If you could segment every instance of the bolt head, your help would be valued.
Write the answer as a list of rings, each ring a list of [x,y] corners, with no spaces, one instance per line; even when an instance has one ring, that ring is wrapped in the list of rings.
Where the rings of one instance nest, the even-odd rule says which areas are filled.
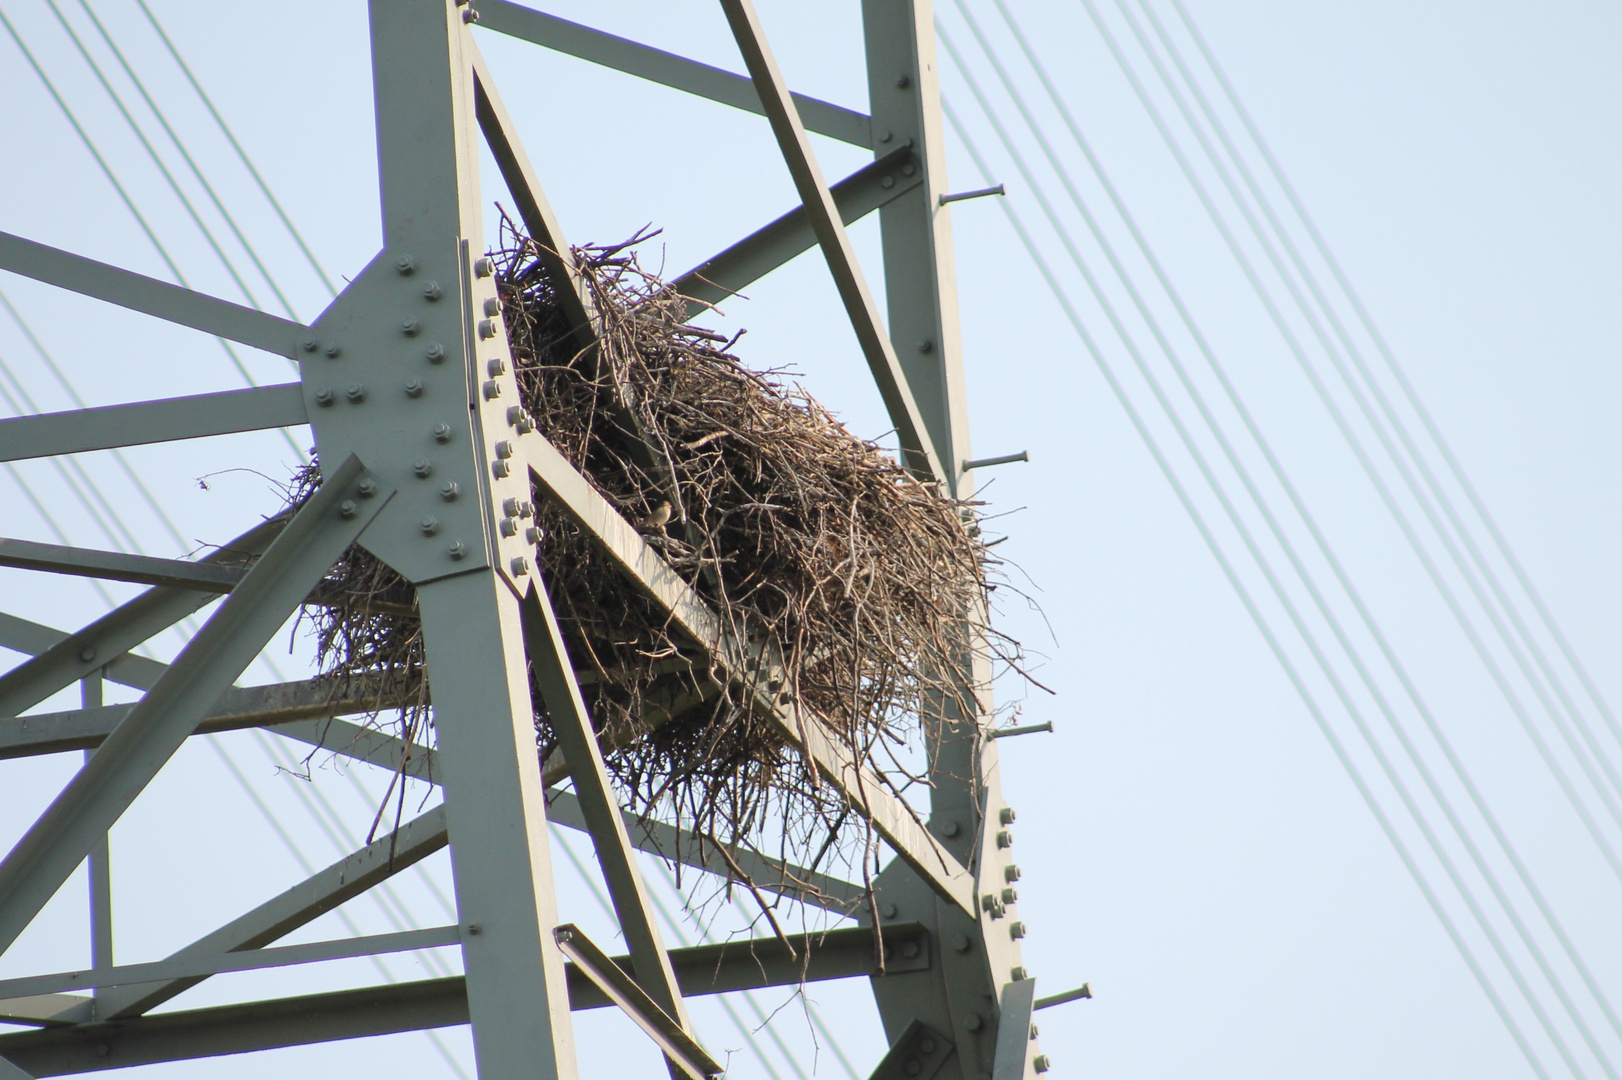
[[[1002,890],[1001,895],[1002,901],[1006,904],[1013,904],[1017,902],[1018,896],[1017,890],[1012,887],[1007,887]]]
[[[496,357],[487,361],[487,371],[492,376],[498,376],[506,373],[506,366],[504,358]]]
[[[440,495],[446,501],[455,501],[459,496],[459,484],[454,481],[447,481],[440,486]]]
[[[925,1054],[931,1054],[935,1051],[936,1047],[934,1040],[926,1036],[919,1042],[918,1047],[920,1051]]]
[[[520,500],[514,497],[510,497],[503,500],[502,506],[503,514],[508,517],[516,517],[519,513]]]
[[[96,659],[97,653],[94,647],[87,646],[81,650],[79,655],[82,662],[88,663],[92,662]]]
[[[329,387],[321,387],[316,390],[315,399],[319,406],[323,407],[327,407],[333,404],[335,397],[333,390]]]
[[[1004,868],[1005,881],[1012,883],[1020,880],[1021,876],[1020,868],[1016,865],[1011,864]]]
[[[353,403],[360,403],[366,398],[366,390],[363,384],[355,382],[347,386],[345,392],[347,398]]]
[[[408,318],[402,320],[400,324],[400,328],[403,334],[407,336],[416,336],[422,329],[420,321],[415,318]]]
[[[503,479],[510,475],[511,469],[509,462],[504,459],[498,459],[492,463],[492,472],[496,479]]]
[[[318,343],[316,339],[312,338],[306,338],[301,344],[304,351],[312,353],[316,351],[318,347]]]
[[[467,551],[466,545],[460,541],[454,541],[449,546],[447,550],[449,557],[453,560],[460,560],[466,557]]]
[[[899,89],[908,89],[912,84],[912,79],[909,73],[902,73],[895,78],[895,86]]]
[[[327,357],[334,359],[341,355],[342,349],[338,343],[334,342],[327,345],[324,352]]]
[[[959,933],[953,937],[951,944],[954,951],[965,953],[969,951],[972,945],[971,940],[967,934]]]
[[[902,955],[906,958],[911,959],[916,957],[919,952],[919,947],[916,941],[907,941],[902,946]]]
[[[410,397],[416,398],[421,396],[424,391],[424,385],[420,379],[413,378],[406,381],[404,387],[405,393]]]
[[[1022,966],[1015,966],[1010,969],[1010,976],[1012,981],[1022,981],[1029,977],[1027,969]]]
[[[935,347],[934,340],[926,339],[918,344],[918,351],[922,354],[929,354],[933,352]]]
[[[426,458],[419,458],[413,462],[413,470],[416,475],[421,478],[425,478],[432,474],[433,468],[431,463]]]
[[[426,516],[420,520],[419,526],[424,535],[431,536],[436,534],[439,530],[440,524],[437,518],[432,516]]]
[[[426,282],[422,289],[422,293],[425,299],[431,302],[441,300],[443,293],[438,281],[430,281]]]
[[[486,400],[492,400],[501,396],[502,389],[500,383],[493,379],[484,382],[482,389],[483,394]]]
[[[339,510],[340,516],[346,519],[351,519],[355,517],[358,511],[358,506],[353,500],[345,499],[340,503]]]
[[[527,559],[523,556],[517,556],[511,559],[510,564],[511,573],[515,576],[522,576],[527,575],[529,571],[529,567]]]
[[[478,22],[479,18],[478,12],[470,7],[462,11],[462,19],[465,24],[473,24]]]
[[[1010,938],[1016,940],[1021,939],[1026,936],[1026,925],[1022,922],[1017,921],[1010,924],[1009,929]]]
[[[447,424],[442,422],[435,425],[432,432],[434,439],[440,443],[448,443],[452,437],[452,428]]]
[[[484,301],[482,309],[485,315],[492,317],[502,314],[502,305],[500,299],[491,296]]]
[[[901,166],[900,171],[904,176],[910,176],[914,175],[916,171],[916,166],[910,161],[905,163]]]
[[[888,189],[893,188],[896,182],[893,176],[886,175],[880,179],[881,187]]]
[[[431,364],[438,364],[444,361],[446,354],[442,345],[438,342],[434,342],[429,344],[426,351],[426,357]]]
[[[893,140],[893,132],[889,130],[885,130],[880,134],[878,136],[878,141],[883,144],[887,144]]]
[[[510,517],[503,517],[499,523],[499,530],[502,536],[507,537],[512,537],[516,535],[518,531],[517,519]]]
[[[515,451],[512,443],[507,440],[500,440],[495,445],[495,450],[498,458],[507,459],[512,457]]]
[[[961,824],[955,820],[948,820],[943,823],[941,827],[941,833],[948,838],[953,838],[958,836],[962,830]]]
[[[896,917],[898,910],[897,906],[893,903],[887,902],[881,906],[881,913],[884,918],[892,918]]]
[[[474,262],[474,272],[476,277],[483,278],[491,277],[494,273],[495,269],[495,265],[493,259],[486,257],[481,257]]]
[[[480,339],[487,340],[495,337],[498,331],[498,324],[496,320],[487,318],[479,321],[478,326],[478,332]]]
[[[1045,1054],[1036,1056],[1033,1061],[1033,1069],[1039,1074],[1044,1074],[1050,1070],[1051,1064],[1049,1057]]]
[[[370,477],[366,477],[361,480],[358,485],[358,492],[364,498],[372,498],[378,493],[378,485],[376,481]]]
[[[984,1020],[978,1013],[969,1013],[965,1018],[964,1025],[969,1031],[976,1032],[982,1029],[984,1025]]]
[[[1013,835],[1010,829],[1002,829],[996,835],[996,846],[1001,849],[1005,849],[1011,847],[1013,840]]]
[[[394,264],[397,271],[402,275],[410,275],[416,270],[416,261],[410,254],[401,254],[395,258]]]
[[[1014,823],[1017,818],[1017,814],[1012,807],[1004,806],[999,811],[999,823],[1003,825],[1008,825]]]
[[[542,532],[540,528],[535,526],[530,526],[525,531],[525,538],[526,542],[533,546],[539,544],[542,538]]]
[[[908,1076],[921,1074],[922,1069],[922,1065],[920,1061],[916,1059],[908,1059],[905,1063],[904,1070]]]

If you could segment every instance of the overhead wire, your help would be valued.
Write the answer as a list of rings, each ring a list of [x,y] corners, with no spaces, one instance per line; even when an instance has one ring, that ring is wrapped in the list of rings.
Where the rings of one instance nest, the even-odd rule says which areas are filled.
[[[1233,254],[1299,364],[1485,668],[1618,880],[1622,883],[1622,862],[1543,738],[1509,680],[1416,533],[1354,432],[1237,242],[1104,23],[1091,0],[1081,0],[1107,45]],[[1548,713],[1555,729],[1618,827],[1622,827],[1621,787],[1603,783],[1523,658],[1430,505],[1349,375],[1315,315],[1307,305],[1234,184],[1135,22],[1122,6],[1122,13],[1228,192],[1332,363],[1336,368],[1468,586]],[[1616,772],[1601,755],[1601,769],[1614,778]],[[1598,750],[1591,735],[1580,722],[1592,750]]]
[[[1311,636],[1300,622],[1292,606],[1265,565],[1265,561],[1261,559],[1260,553],[1255,551],[1254,546],[1250,541],[1247,534],[1235,515],[1234,522],[1246,539],[1247,544],[1251,544],[1253,552],[1278,593],[1279,597],[1291,614],[1292,620],[1296,621],[1300,630],[1308,644],[1320,661],[1326,674],[1335,686],[1338,694],[1342,699],[1369,745],[1379,758],[1383,769],[1387,774],[1389,779],[1397,790],[1417,822],[1421,827],[1437,856],[1443,863],[1449,874],[1484,930],[1488,935],[1500,957],[1522,990],[1535,1012],[1539,1014],[1540,1020],[1548,1033],[1561,1049],[1569,1064],[1575,1069],[1575,1062],[1571,1061],[1569,1052],[1564,1052],[1563,1043],[1542,1011],[1541,1005],[1526,985],[1517,968],[1509,958],[1485,916],[1476,905],[1473,896],[1453,868],[1441,846],[1436,840],[1422,814],[1411,798],[1394,769],[1391,768],[1377,742],[1364,725],[1360,713],[1345,694],[1331,668],[1323,658]],[[1173,364],[1177,367],[1179,376],[1191,396],[1195,399],[1197,406],[1222,445],[1226,454],[1259,507],[1267,518],[1270,526],[1278,540],[1284,548],[1308,587],[1323,614],[1335,631],[1343,647],[1358,668],[1366,683],[1375,695],[1387,717],[1398,730],[1399,737],[1403,738],[1406,746],[1412,751],[1412,745],[1406,741],[1406,736],[1401,730],[1396,718],[1384,700],[1373,680],[1338,626],[1338,622],[1323,601],[1321,595],[1313,584],[1310,578],[1293,553],[1293,549],[1288,540],[1278,528],[1260,495],[1249,480],[1247,471],[1234,453],[1222,434],[1219,427],[1206,408],[1197,390],[1182,371],[1181,366],[1169,344],[1159,330],[1152,315],[1143,304],[1131,283],[1123,268],[1116,259],[1107,241],[1103,236],[1079,199],[1074,189],[1070,188],[1072,196],[1078,202],[1078,209],[1088,218],[1088,222],[1100,244],[1104,249],[1118,275],[1131,293],[1135,302],[1139,305],[1140,312],[1149,323],[1152,330]],[[1508,903],[1492,876],[1490,870],[1481,859],[1479,853],[1474,848],[1467,833],[1462,829],[1456,817],[1452,815],[1451,808],[1447,806],[1434,782],[1429,776],[1427,772],[1425,777],[1434,796],[1441,800],[1445,810],[1470,849],[1478,868],[1487,878],[1496,895],[1505,906],[1512,919],[1516,924],[1524,942],[1538,960],[1541,968],[1554,986],[1558,997],[1562,998],[1579,1029],[1585,1036],[1585,1041],[1589,1043],[1591,1049],[1602,1063],[1609,1070],[1603,1054],[1595,1043],[1591,1035],[1587,1034],[1586,1025],[1581,1016],[1571,1004],[1557,978],[1542,957],[1537,945],[1525,931],[1524,925],[1519,922],[1518,915]],[[1040,195],[1037,188],[1038,201],[1043,203],[1044,212],[1048,214],[1051,222],[1064,239],[1067,249],[1092,288],[1099,302],[1111,320],[1118,334],[1122,339],[1146,378],[1154,385],[1153,379],[1148,374],[1147,370],[1143,365],[1143,361],[1118,318],[1114,315],[1112,307],[1102,290],[1098,288],[1095,280],[1080,259],[1072,244],[1064,234],[1063,226],[1052,212]],[[963,71],[965,79],[982,106],[986,110],[994,125],[998,123],[990,112],[990,108],[974,81],[972,76],[951,44],[950,35],[941,30],[941,38],[943,43]],[[1032,124],[1035,132],[1034,122],[1018,99],[1017,92],[1008,84],[1009,91],[1015,96],[1016,106],[1020,107],[1028,123]],[[1230,391],[1230,396],[1234,396],[1235,404],[1248,419],[1248,414],[1244,413],[1243,406],[1231,392],[1231,387],[1222,376],[1218,367],[1218,376],[1223,378],[1225,388]],[[1180,423],[1175,420],[1174,414],[1157,387],[1156,393],[1168,411],[1168,416],[1172,416],[1179,427],[1179,433],[1182,434]],[[1277,467],[1276,460],[1272,459],[1270,452],[1266,451],[1263,443],[1263,448],[1279,475],[1282,482],[1288,487],[1288,480]],[[1016,161],[1017,165],[1035,189],[1035,180],[1025,168],[1022,161]],[[978,34],[978,28],[974,26],[972,17],[964,10],[965,18],[981,39],[981,45],[986,45],[982,36]],[[1007,143],[1006,135],[999,130],[999,134],[1003,139],[1006,147],[1013,156],[1018,157],[1017,151],[1013,149],[1012,145]],[[1185,438],[1190,452],[1198,457],[1198,451],[1193,442]],[[1197,328],[1190,322],[1190,328],[1203,347],[1203,340],[1199,335]],[[1214,478],[1210,477],[1207,469],[1207,475],[1214,488],[1217,488]],[[1208,357],[1215,367],[1215,359],[1206,349]],[[1055,160],[1053,163],[1060,172],[1063,179],[1062,169]],[[1228,506],[1225,496],[1221,496],[1218,488],[1219,497],[1223,499],[1225,507]],[[1259,438],[1259,433],[1254,430],[1254,425],[1251,425],[1252,433]],[[1423,762],[1416,759],[1416,763],[1423,769]],[[1134,226],[1134,233],[1141,242],[1141,234],[1137,234]],[[1153,256],[1145,247],[1146,252],[1152,260]],[[989,54],[992,60],[996,64],[994,54]],[[1179,304],[1180,310],[1186,317],[1186,310],[1182,309]],[[999,72],[1003,76],[1006,84],[1006,73]],[[1325,551],[1333,559],[1332,553]],[[1037,130],[1039,140],[1041,133]],[[1167,286],[1169,291],[1169,282],[1165,282]],[[1202,461],[1201,468],[1205,468]],[[1173,293],[1175,303],[1175,293]]]
[[[1355,609],[1472,801],[1613,1029],[1622,1036],[1615,1013],[1447,739],[1319,527],[1250,414],[1056,90],[1039,59],[1002,0],[993,0],[1030,66],[1045,89],[1154,273]],[[1100,229],[1077,192],[972,14],[957,0],[956,6],[1098,242],[1126,287],[1247,488],[1335,636],[1476,867],[1593,1052],[1610,1073],[1607,1060],[1550,964],[1411,738],[1281,530],[1195,388]],[[984,108],[989,108],[970,74],[964,77]]]
[[[1198,28],[1180,0],[1170,1],[1206,62],[1341,291],[1381,355],[1410,408],[1417,415],[1448,470],[1485,527],[1491,541],[1532,604],[1547,630],[1617,741],[1622,744],[1622,727],[1546,604],[1431,415],[1318,228]],[[1425,457],[1413,448],[1398,414],[1378,390],[1378,382],[1363,366],[1361,352],[1348,347],[1364,376],[1418,463]],[[1532,635],[1521,625],[1514,606],[1506,603],[1505,608],[1542,663]],[[1427,473],[1427,480],[1445,509],[1452,510],[1443,488]],[[1472,554],[1494,582],[1484,557],[1472,548]],[[1470,531],[1460,527],[1461,534],[1467,537]],[[1315,286],[1315,278],[1306,279]]]

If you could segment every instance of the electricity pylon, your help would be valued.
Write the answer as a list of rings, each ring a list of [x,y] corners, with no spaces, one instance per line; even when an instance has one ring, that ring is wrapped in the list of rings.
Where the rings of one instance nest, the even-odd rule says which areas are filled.
[[[652,1038],[672,1070],[701,1080],[718,1072],[687,1017],[683,996],[869,974],[891,1049],[872,1076],[1024,1079],[1047,1069],[1031,1035],[1035,985],[1020,962],[1008,809],[1000,792],[986,644],[965,628],[957,677],[972,715],[954,715],[931,746],[930,807],[916,812],[877,782],[812,718],[770,692],[774,661],[732,632],[539,432],[521,406],[481,228],[478,139],[485,141],[586,348],[599,327],[590,297],[473,37],[474,24],[765,116],[803,204],[703,264],[679,283],[700,309],[814,246],[820,247],[913,471],[965,499],[972,489],[932,21],[929,0],[863,0],[871,116],[788,93],[749,0],[721,0],[750,77],[739,76],[500,0],[370,0],[370,18],[384,247],[309,327],[0,232],[0,268],[296,360],[301,379],[282,385],[0,421],[0,461],[310,423],[325,479],[309,502],[198,561],[175,561],[10,540],[0,541],[0,565],[145,583],[150,590],[71,634],[0,613],[0,643],[33,657],[0,677],[0,750],[8,756],[97,750],[0,864],[0,952],[5,952],[191,734],[252,726],[364,760],[395,762],[443,788],[443,804],[160,961],[0,981],[0,1016],[39,1028],[0,1038],[0,1076],[49,1076],[468,1023],[483,1079],[575,1076],[570,1010],[616,1005]],[[896,856],[875,882],[878,926],[675,951],[664,948],[635,860],[638,847],[714,871],[714,857],[664,823],[627,819],[617,804],[523,526],[533,485],[565,510],[728,682],[873,826]],[[322,715],[364,712],[367,701],[333,702],[319,681],[239,689],[233,684],[349,545],[358,542],[410,580],[419,600],[432,687],[434,746],[414,746]],[[214,974],[437,946],[460,947],[466,976],[170,1012],[151,1010]],[[459,919],[454,926],[276,948],[277,939],[447,846]],[[547,817],[591,835],[630,955],[617,962],[556,916]],[[575,791],[547,792],[536,756],[528,675],[532,669],[556,728]],[[793,891],[809,874],[756,859],[745,868],[776,891],[848,914],[860,888],[815,874],[816,892]],[[888,319],[880,316],[844,227],[874,210],[881,216]],[[875,162],[829,187],[810,151],[807,129],[874,150]],[[169,666],[129,654],[221,593],[225,599]],[[92,688],[81,710],[16,718],[77,680]],[[93,690],[104,677],[145,691],[137,705],[101,707]]]

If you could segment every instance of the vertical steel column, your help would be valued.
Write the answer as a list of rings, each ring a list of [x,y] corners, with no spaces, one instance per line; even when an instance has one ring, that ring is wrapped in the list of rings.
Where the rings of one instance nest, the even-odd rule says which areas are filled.
[[[972,919],[941,901],[898,859],[878,877],[882,919],[916,919],[931,926],[935,962],[928,972],[877,978],[872,981],[887,1035],[894,1043],[915,1019],[948,1036],[956,1049],[943,1074],[973,1080],[990,1074],[998,1057],[1000,1004],[1007,984],[1026,978],[1009,909],[1017,868],[1011,869],[1012,816],[1001,797],[996,743],[980,733],[992,718],[991,669],[986,643],[977,633],[966,630],[956,668],[960,699],[931,702],[944,721],[930,752],[931,830],[976,876],[982,911]],[[947,190],[939,80],[931,0],[862,0],[873,136],[876,157],[910,142],[921,164],[922,184],[880,209],[889,327],[894,346],[947,471],[950,495],[972,499],[972,477],[961,469],[971,455],[949,210],[938,201]],[[1013,1076],[1034,1076],[1034,1044],[1029,1045]],[[1002,1042],[1023,1047],[1024,1030]]]
[[[92,969],[113,967],[114,959],[109,836],[104,836],[88,857],[89,903]],[[98,669],[81,680],[81,702],[84,709],[99,708],[103,702],[103,683],[104,669]],[[87,764],[96,751],[88,750],[84,752],[84,759]]]

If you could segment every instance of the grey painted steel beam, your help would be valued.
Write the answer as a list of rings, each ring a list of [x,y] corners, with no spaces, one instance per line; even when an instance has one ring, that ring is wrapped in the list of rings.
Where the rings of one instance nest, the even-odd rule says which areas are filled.
[[[505,0],[482,0],[478,5],[480,26],[619,71],[742,110],[763,114],[759,96],[747,77],[587,27]],[[792,96],[808,130],[867,149],[873,144],[869,118],[858,112],[797,93]]]
[[[817,238],[803,204],[676,278],[672,288],[688,299],[687,318],[692,318],[817,245]],[[891,151],[832,186],[830,192],[843,223],[847,226],[912,190],[922,182],[913,150],[905,145]]]
[[[951,1041],[922,1021],[914,1020],[895,1042],[871,1074],[868,1080],[930,1080],[952,1059],[955,1049]]]
[[[445,810],[441,805],[337,862],[166,958],[166,962],[184,963],[197,958],[261,949],[444,848],[448,841]],[[203,977],[170,978],[162,982],[120,986],[98,996],[96,1013],[100,1019],[119,1019],[140,1015],[203,981]]]
[[[145,697],[0,863],[0,952],[10,946],[188,736],[211,704],[236,679],[387,500],[388,494],[350,504],[365,469],[353,456],[329,473],[324,486],[311,498]],[[339,510],[340,501],[350,508],[347,517]]]
[[[212,601],[215,597],[191,589],[153,588],[74,633],[60,638],[35,654],[34,658],[0,676],[0,717],[15,716],[94,671],[107,667],[109,677],[122,681],[121,670],[139,669],[152,664],[124,654]],[[265,552],[287,525],[286,518],[263,522],[200,561],[237,565]],[[14,617],[0,617],[0,632],[32,637],[37,636]]]
[[[221,435],[303,424],[309,422],[300,383],[285,384],[21,417],[0,420],[0,462]]]
[[[905,463],[921,477],[950,483],[951,476],[943,465],[931,433],[888,336],[838,212],[750,0],[720,0],[812,226],[858,340],[896,430]]]
[[[1024,1080],[1028,1072],[1032,1038],[1031,1029],[1033,1006],[1035,998],[1035,979],[1025,979],[1005,983],[1002,993],[992,1080]]]
[[[393,933],[227,953],[194,954],[153,962],[0,980],[0,995],[56,994],[71,990],[125,987],[161,980],[188,980],[194,984],[213,975],[448,946],[460,943],[460,927],[453,925]]]
[[[863,886],[780,861],[750,850],[734,849],[728,852],[733,863],[752,878],[752,883],[760,889],[841,915],[849,915],[866,895]],[[704,838],[659,820],[623,814],[630,841],[636,849],[723,877],[736,876],[737,870]],[[583,831],[588,828],[578,800],[571,791],[548,789],[548,819],[557,824]]]
[[[244,576],[245,570],[212,563],[165,559],[0,537],[0,566],[109,580],[115,580],[216,593],[230,591]]]
[[[5,232],[0,232],[0,268],[17,274],[296,360],[297,346],[307,332],[301,324],[64,251]]]
[[[683,1040],[691,1042],[690,1022],[639,870],[622,813],[611,784],[591,721],[577,686],[552,606],[540,583],[534,583],[523,605],[523,626],[530,671],[569,765],[578,803],[593,842],[623,936],[629,948],[636,987],[675,1028],[679,1038],[666,1031],[656,1040],[673,1063],[690,1070],[694,1060]],[[559,946],[570,956],[569,943],[558,937]]]
[[[5,1057],[0,1056],[0,1080],[34,1080],[33,1076]]]
[[[524,441],[532,474],[568,514],[602,545],[607,554],[642,592],[660,606],[693,641],[710,653],[727,677],[750,694],[757,709],[791,740],[873,825],[898,854],[943,896],[971,916],[977,911],[971,874],[917,820],[913,812],[874,775],[856,766],[849,754],[826,734],[820,722],[792,706],[788,713],[766,692],[770,664],[768,659],[750,656],[703,601],[618,512],[547,440],[537,434]]]
[[[86,1022],[93,1018],[94,999],[88,995],[50,994],[0,999],[0,1021],[45,1027]]]
[[[457,1025],[469,1022],[466,984],[462,976],[183,1011],[164,1012],[86,1028],[70,1026],[0,1036],[0,1052],[40,1078]],[[879,969],[872,929],[855,928],[788,937],[798,959],[792,959],[779,940],[768,938],[674,950],[672,956],[684,994],[691,996],[871,975]],[[928,932],[916,924],[896,924],[884,927],[885,969],[899,974],[927,969],[931,953]],[[573,1009],[608,1008],[611,1002],[571,966],[565,975]],[[629,966],[628,957],[614,958],[622,969]]]
[[[723,1070],[687,1032],[684,1024],[660,1006],[629,973],[620,968],[572,924],[557,927],[554,934],[560,948],[573,962],[576,970],[585,976],[660,1047],[671,1064],[694,1080],[708,1080]]]

